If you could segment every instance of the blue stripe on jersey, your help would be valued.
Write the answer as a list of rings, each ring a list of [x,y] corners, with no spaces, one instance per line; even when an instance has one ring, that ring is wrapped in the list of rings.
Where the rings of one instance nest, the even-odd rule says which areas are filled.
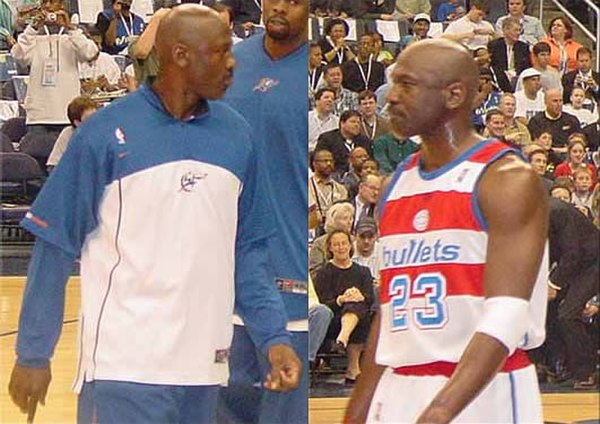
[[[479,224],[483,230],[488,231],[488,224],[484,217],[479,204],[478,198],[478,194],[479,184],[482,177],[489,166],[497,160],[509,153],[517,153],[520,158],[524,157],[513,149],[507,147],[506,149],[498,152],[497,154],[490,158],[488,162],[483,169],[482,169],[475,182],[471,198],[471,203],[472,209],[477,220]]]
[[[474,154],[486,147],[490,143],[497,140],[495,139],[486,139],[477,143],[466,150],[457,157],[451,161],[439,168],[433,171],[429,172],[424,171],[420,162],[418,165],[418,170],[420,177],[424,180],[432,180],[443,174],[461,163]]]
[[[512,420],[512,423],[515,424],[519,422],[518,420],[518,416],[517,401],[515,381],[513,372],[509,372],[509,379],[511,395]]]

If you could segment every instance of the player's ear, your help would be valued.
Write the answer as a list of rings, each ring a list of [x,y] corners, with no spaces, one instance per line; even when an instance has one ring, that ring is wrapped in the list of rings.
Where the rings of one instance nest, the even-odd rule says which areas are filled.
[[[190,52],[187,46],[181,43],[175,43],[171,49],[171,54],[173,62],[180,67],[184,69],[188,65],[190,60],[189,56]]]
[[[452,110],[458,109],[462,107],[468,99],[466,85],[462,82],[458,81],[448,85],[442,92],[444,99],[446,108]]]

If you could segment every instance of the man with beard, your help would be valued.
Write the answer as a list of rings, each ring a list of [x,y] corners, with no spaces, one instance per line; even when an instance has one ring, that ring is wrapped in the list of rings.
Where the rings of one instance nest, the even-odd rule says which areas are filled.
[[[542,422],[542,409],[535,369],[523,350],[539,346],[544,338],[548,259],[545,247],[548,221],[546,196],[539,178],[514,150],[495,140],[484,140],[473,129],[470,118],[473,99],[478,89],[478,70],[468,51],[454,42],[440,39],[423,41],[409,47],[400,55],[393,74],[393,86],[388,96],[392,129],[401,137],[422,136],[421,150],[405,161],[396,172],[381,203],[379,232],[382,261],[380,272],[380,310],[374,320],[359,377],[345,414],[344,423]]]
[[[288,316],[288,325],[296,353],[305,362],[308,355],[308,283],[306,238],[308,233],[306,206],[308,202],[307,144],[308,134],[308,83],[306,75],[306,62],[308,54],[308,0],[285,1],[279,0],[262,0],[263,16],[266,32],[237,44],[233,50],[238,64],[233,85],[225,99],[246,118],[253,128],[253,133],[259,143],[260,166],[266,169],[267,180],[263,183],[270,189],[271,209],[268,214],[275,236],[269,240],[268,250],[275,277],[271,283],[279,288]],[[299,388],[283,395],[259,387],[266,371],[264,352],[258,352],[255,337],[242,325],[235,325],[233,344],[231,349],[229,387],[223,390],[219,410],[219,422],[307,423],[308,417],[307,404],[308,386],[308,364],[305,363]]]
[[[81,256],[82,305],[79,366],[74,387],[79,394],[78,423],[214,423],[218,387],[227,381],[227,356],[233,332],[232,319],[234,306],[244,318],[259,347],[269,357],[271,368],[264,385],[273,390],[290,390],[297,386],[302,366],[290,345],[283,304],[271,282],[266,247],[270,234],[268,194],[249,124],[227,104],[217,101],[231,83],[234,64],[229,30],[213,10],[189,3],[171,11],[160,23],[156,46],[161,66],[155,82],[92,115],[79,129],[22,224],[37,237],[21,310],[16,362],[9,386],[10,396],[23,412],[32,414],[38,401],[43,403],[50,380],[50,360],[63,323],[65,287],[73,262]],[[210,247],[205,240],[219,240]]]

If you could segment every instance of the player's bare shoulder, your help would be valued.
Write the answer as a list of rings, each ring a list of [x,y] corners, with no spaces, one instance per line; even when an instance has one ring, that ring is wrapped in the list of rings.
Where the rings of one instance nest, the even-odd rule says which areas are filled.
[[[528,215],[544,214],[547,206],[547,195],[541,180],[528,163],[515,154],[510,153],[492,163],[482,176],[478,189],[479,204],[484,215],[488,220],[496,218],[510,221],[515,220],[519,221]]]

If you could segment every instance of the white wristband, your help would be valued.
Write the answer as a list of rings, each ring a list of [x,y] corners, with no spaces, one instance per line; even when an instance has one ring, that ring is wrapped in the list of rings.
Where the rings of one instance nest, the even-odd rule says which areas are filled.
[[[520,298],[507,296],[489,297],[484,302],[483,311],[483,315],[476,331],[486,334],[496,339],[504,345],[508,350],[510,355],[512,354],[527,332],[529,325],[529,318],[528,314],[529,302]]]

